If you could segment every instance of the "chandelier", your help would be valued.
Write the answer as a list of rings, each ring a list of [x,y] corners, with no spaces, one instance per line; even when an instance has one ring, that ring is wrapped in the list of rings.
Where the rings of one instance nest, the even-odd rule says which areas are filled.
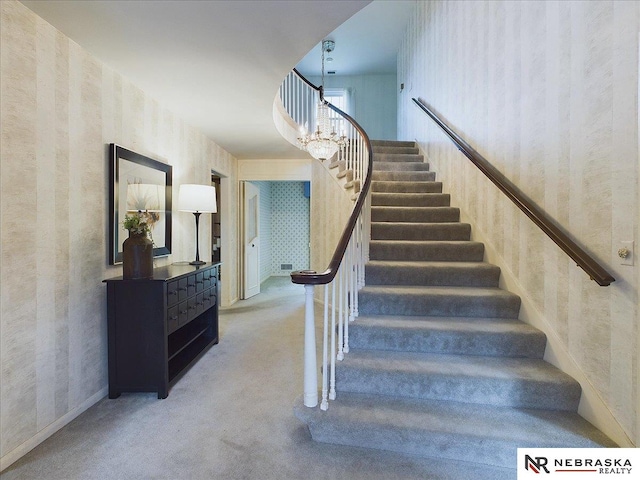
[[[338,136],[331,122],[330,109],[324,97],[324,82],[325,52],[330,53],[335,48],[335,42],[331,40],[324,40],[322,43],[322,72],[320,92],[320,97],[317,105],[316,116],[316,130],[312,133],[308,133],[306,127],[301,127],[301,136],[297,139],[302,149],[307,151],[311,156],[319,160],[325,160],[334,156],[345,144],[345,135]]]

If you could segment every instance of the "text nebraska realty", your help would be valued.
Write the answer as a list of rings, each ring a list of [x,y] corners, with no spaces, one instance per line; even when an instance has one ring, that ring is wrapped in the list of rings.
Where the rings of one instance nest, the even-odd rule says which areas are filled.
[[[632,469],[632,464],[630,459],[608,458],[604,459],[578,458],[562,458],[553,460],[553,465],[555,472],[596,472],[600,474],[630,474]],[[533,464],[538,467],[538,471],[543,470],[547,473],[550,473],[547,467],[548,461],[547,457],[538,457],[532,458],[528,455],[525,455],[525,462],[529,465]]]

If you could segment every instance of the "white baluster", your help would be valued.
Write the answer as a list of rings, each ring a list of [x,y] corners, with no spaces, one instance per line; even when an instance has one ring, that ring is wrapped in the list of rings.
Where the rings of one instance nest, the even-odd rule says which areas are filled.
[[[344,282],[343,289],[345,297],[345,304],[343,312],[344,318],[344,336],[343,340],[344,344],[343,350],[345,354],[349,352],[349,336],[350,308],[351,301],[350,294],[350,242],[343,258],[342,266],[344,271]]]
[[[361,260],[361,224],[360,220],[361,218],[361,214],[358,218],[356,225],[355,244],[355,254],[354,256],[355,260],[354,283],[354,317],[359,317],[359,299],[360,277],[360,273],[363,266]]]
[[[314,309],[314,285],[305,285],[305,324],[304,365],[304,405],[307,407],[316,407],[318,403],[318,395],[317,372]]]
[[[339,321],[338,330],[338,350],[337,359],[341,361],[344,359],[344,352],[343,335],[344,331],[343,310],[343,299],[344,295],[343,282],[343,269],[341,265],[338,270],[339,282],[338,288],[339,296],[338,321]]]
[[[321,410],[326,411],[328,408],[328,377],[327,373],[328,369],[328,337],[329,333],[328,328],[328,309],[329,305],[328,298],[328,285],[324,284],[324,301],[323,336],[323,352],[322,375],[322,391]]]
[[[329,399],[336,400],[335,379],[336,346],[336,282],[335,278],[331,283],[332,287],[332,295],[331,306],[332,312],[331,317],[331,371],[330,386]]]

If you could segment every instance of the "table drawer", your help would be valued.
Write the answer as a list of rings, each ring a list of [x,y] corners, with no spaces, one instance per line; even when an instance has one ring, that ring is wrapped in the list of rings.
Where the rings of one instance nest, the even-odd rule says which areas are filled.
[[[167,314],[167,333],[170,334],[179,328],[179,305],[175,305],[168,309]]]
[[[204,289],[204,272],[201,272],[196,274],[195,282],[196,286],[196,292],[198,293],[203,291]]]
[[[195,274],[187,277],[187,293],[188,297],[195,295],[196,291],[196,276]]]
[[[180,327],[185,324],[189,321],[189,315],[188,302],[184,301],[179,304],[178,308],[179,322],[179,327]]]
[[[188,278],[186,277],[178,280],[178,297],[179,301],[182,301],[187,299],[189,295],[188,294]]]
[[[170,306],[177,304],[179,300],[179,281],[175,280],[167,284],[167,305]]]

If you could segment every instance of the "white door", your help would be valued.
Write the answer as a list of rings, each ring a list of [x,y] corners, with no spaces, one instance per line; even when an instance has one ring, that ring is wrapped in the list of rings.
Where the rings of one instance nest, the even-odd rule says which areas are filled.
[[[249,298],[260,293],[259,244],[259,189],[254,185],[248,182],[243,182],[244,188],[243,198],[244,200],[244,236],[243,240],[244,244],[244,294],[243,298]]]

